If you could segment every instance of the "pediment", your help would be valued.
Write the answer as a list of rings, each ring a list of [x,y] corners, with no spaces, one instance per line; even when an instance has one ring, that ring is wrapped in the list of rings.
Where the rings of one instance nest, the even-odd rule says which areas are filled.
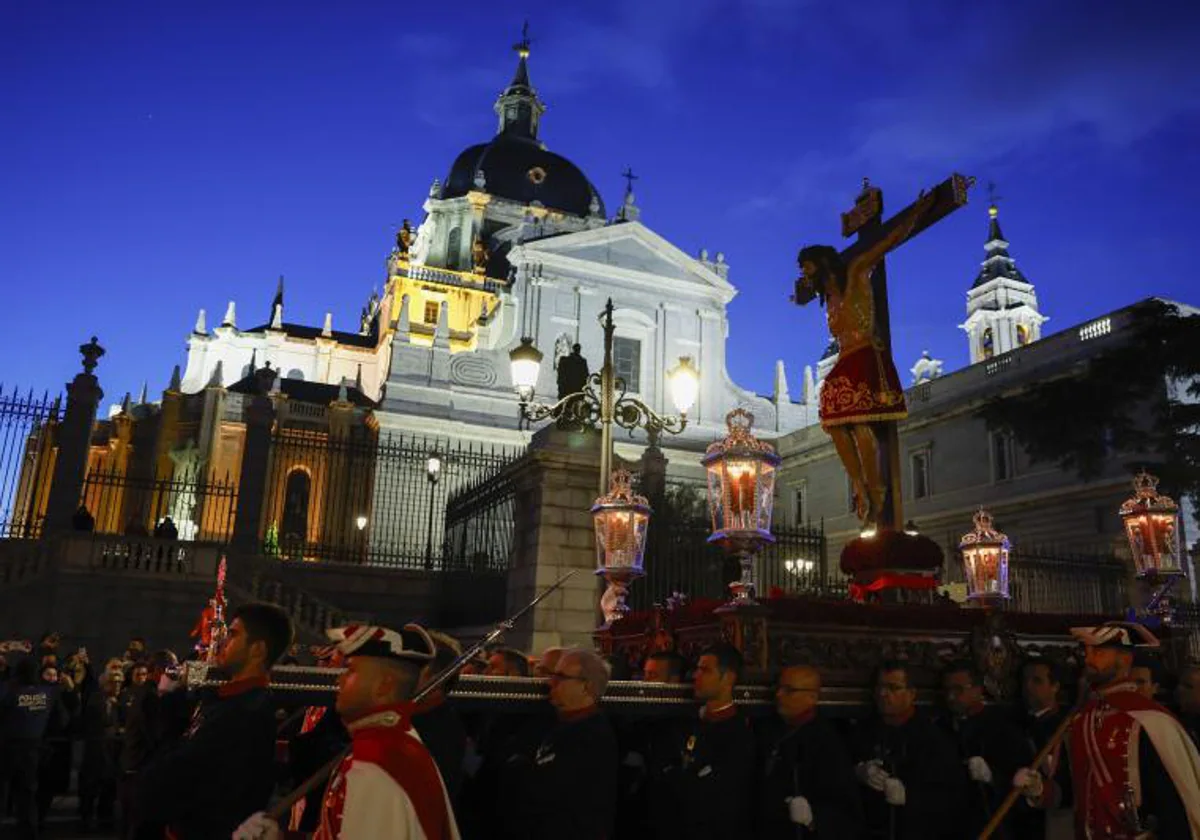
[[[613,269],[653,278],[663,278],[686,283],[693,283],[731,295],[735,292],[728,282],[698,260],[688,255],[638,222],[628,222],[588,231],[564,235],[526,243],[525,248],[530,254],[559,257],[596,265],[597,274]]]

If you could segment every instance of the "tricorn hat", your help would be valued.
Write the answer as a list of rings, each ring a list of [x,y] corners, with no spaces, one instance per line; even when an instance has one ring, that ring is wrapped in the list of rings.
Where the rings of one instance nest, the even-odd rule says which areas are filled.
[[[1144,626],[1135,622],[1111,621],[1098,626],[1090,627],[1077,627],[1071,628],[1072,635],[1087,646],[1126,649],[1132,651],[1136,649],[1157,649],[1160,641]]]
[[[399,632],[382,626],[366,625],[352,625],[327,630],[326,635],[334,643],[337,650],[347,657],[360,656],[369,656],[421,663],[429,662],[435,655],[435,646],[427,631],[416,623],[408,623]]]

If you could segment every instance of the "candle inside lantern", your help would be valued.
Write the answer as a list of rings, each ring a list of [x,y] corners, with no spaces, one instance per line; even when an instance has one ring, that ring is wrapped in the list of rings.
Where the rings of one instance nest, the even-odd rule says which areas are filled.
[[[609,521],[609,532],[607,536],[608,552],[607,565],[611,567],[624,567],[632,565],[632,520],[633,514],[629,512],[623,512],[611,517]]]
[[[743,530],[753,529],[756,510],[754,471],[745,464],[735,462],[728,465],[731,522],[730,527]]]

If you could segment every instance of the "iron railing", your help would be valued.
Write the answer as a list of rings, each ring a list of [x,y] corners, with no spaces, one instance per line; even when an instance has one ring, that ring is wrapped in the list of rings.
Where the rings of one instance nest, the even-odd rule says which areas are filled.
[[[1128,588],[1129,574],[1127,565],[1113,554],[1075,550],[1058,546],[1033,545],[1014,547],[1010,555],[1010,591],[1012,595],[1011,608],[1021,612],[1104,615],[1120,616],[1132,601]]]
[[[429,436],[354,434],[329,436],[283,428],[273,437],[264,500],[263,553],[283,559],[358,563],[395,568],[445,570],[445,533],[447,501],[465,488],[486,480],[521,453],[518,448],[456,441]],[[431,470],[431,458],[436,458],[437,470]]]
[[[218,478],[210,477],[202,470],[183,470],[170,478],[160,479],[128,475],[114,463],[107,468],[94,469],[86,475],[81,492],[81,504],[91,521],[83,522],[83,510],[76,512],[75,530],[91,530],[97,533],[203,542],[227,543],[232,535],[238,492],[236,480],[228,475]]]
[[[0,387],[0,538],[33,538],[41,535],[55,459],[55,434],[60,418],[60,399],[45,393],[39,398],[30,391],[23,396],[15,389],[6,396]]]

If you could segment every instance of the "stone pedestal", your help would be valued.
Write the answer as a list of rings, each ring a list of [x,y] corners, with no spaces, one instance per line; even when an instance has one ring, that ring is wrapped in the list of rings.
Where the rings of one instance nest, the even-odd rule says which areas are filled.
[[[600,457],[599,434],[564,431],[550,425],[536,434],[528,454],[512,466],[517,493],[514,562],[508,576],[507,607],[509,614],[516,612],[563,575],[575,569],[575,575],[528,614],[506,638],[508,645],[537,653],[549,646],[591,646],[591,634],[599,622],[598,605],[599,587],[594,574],[596,566],[594,535],[590,509],[595,499]]]
[[[93,372],[98,359],[104,352],[93,337],[91,343],[80,348],[84,358],[84,372],[79,373],[67,386],[67,397],[64,415],[56,431],[57,452],[46,512],[46,530],[65,530],[70,528],[72,517],[78,508],[86,472],[91,438],[98,405],[104,394]]]
[[[258,391],[245,405],[245,440],[238,483],[238,502],[234,525],[233,542],[246,551],[258,551],[262,534],[262,519],[275,410],[271,398],[267,395],[275,374],[269,367],[256,371]]]

